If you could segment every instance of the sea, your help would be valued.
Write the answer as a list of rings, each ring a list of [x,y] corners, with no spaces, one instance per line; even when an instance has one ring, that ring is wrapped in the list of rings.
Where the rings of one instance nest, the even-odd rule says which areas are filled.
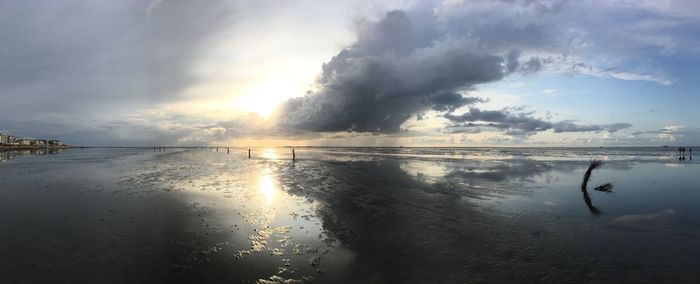
[[[700,275],[700,164],[689,153],[679,154],[677,147],[597,148],[325,148],[321,147],[263,148],[248,148],[206,147],[184,148],[97,148],[0,152],[0,283],[535,283],[699,283]]]

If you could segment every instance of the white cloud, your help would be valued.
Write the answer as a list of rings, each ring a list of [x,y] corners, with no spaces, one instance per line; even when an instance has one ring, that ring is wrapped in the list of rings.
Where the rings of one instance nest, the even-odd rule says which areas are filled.
[[[552,95],[560,91],[556,89],[546,89],[542,91],[542,94],[548,95]]]
[[[657,76],[646,74],[640,74],[624,72],[610,72],[608,73],[611,77],[622,80],[639,81],[649,81],[657,83],[663,85],[667,86],[672,84],[671,81],[661,76]]]

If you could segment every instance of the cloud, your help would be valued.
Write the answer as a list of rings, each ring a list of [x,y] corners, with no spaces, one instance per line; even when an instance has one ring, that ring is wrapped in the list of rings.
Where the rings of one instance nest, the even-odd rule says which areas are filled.
[[[668,222],[677,212],[673,209],[664,209],[655,213],[641,214],[633,214],[623,215],[616,218],[611,221],[612,223],[624,225],[648,225],[651,223],[664,222]]]
[[[433,110],[440,111],[452,112],[456,109],[463,106],[470,105],[477,103],[482,103],[487,100],[477,97],[465,97],[459,93],[453,92],[446,92],[436,93],[431,95],[426,98],[426,104],[431,105]]]
[[[314,132],[360,132],[393,133],[405,130],[401,128],[408,119],[415,116],[421,119],[425,111],[430,110],[447,113],[445,117],[455,122],[471,122],[464,125],[450,125],[450,130],[471,128],[470,132],[483,127],[502,130],[513,135],[549,130],[559,133],[570,132],[614,132],[631,127],[629,123],[581,125],[569,121],[551,122],[526,115],[485,110],[473,107],[484,100],[470,96],[468,92],[486,83],[497,82],[514,73],[528,76],[546,69],[566,74],[578,73],[602,77],[609,76],[622,80],[642,80],[670,86],[671,80],[664,77],[616,70],[624,69],[614,65],[623,63],[631,47],[621,45],[610,51],[599,50],[597,42],[607,42],[612,39],[589,33],[587,28],[598,28],[599,24],[582,25],[599,18],[587,6],[571,3],[548,4],[537,1],[511,2],[477,1],[466,6],[451,2],[431,7],[405,11],[393,11],[376,21],[361,21],[357,29],[357,41],[345,48],[323,66],[315,90],[303,97],[291,99],[283,104],[276,117],[283,128]],[[570,14],[580,10],[588,16],[581,22],[568,20]],[[623,61],[590,59],[593,53],[606,58],[620,55]],[[475,123],[474,116],[495,116],[485,124]],[[458,108],[470,107],[472,111],[461,117],[453,114]],[[611,11],[630,8],[622,4],[611,6]],[[543,94],[555,94],[557,89],[546,89]],[[639,24],[637,29],[644,29],[644,25]]]
[[[4,103],[0,105],[0,120],[9,126],[20,128],[18,135],[43,135],[31,129],[29,120],[47,124],[59,118],[68,128],[61,129],[65,135],[86,122],[99,123],[106,127],[120,121],[120,116],[140,109],[181,99],[179,92],[200,80],[192,71],[192,66],[197,62],[212,38],[226,31],[237,12],[237,6],[226,2],[199,3],[181,0],[155,1],[130,0],[113,2],[68,0],[60,2],[8,1],[0,2],[0,37],[3,41],[0,53],[0,90]]]
[[[163,1],[161,0],[151,0],[148,4],[147,8],[146,6],[146,11],[149,16],[153,10],[154,9]]]
[[[672,83],[671,81],[662,77],[645,74],[640,74],[624,72],[609,72],[608,74],[612,77],[622,80],[641,81],[649,81],[657,83],[663,85],[671,85]]]
[[[630,128],[632,125],[628,123],[620,123],[604,124],[600,125],[596,124],[590,125],[581,125],[575,124],[569,121],[560,122],[554,123],[553,128],[555,133],[570,132],[592,132],[606,131],[612,133],[625,129]]]
[[[669,125],[659,129],[654,130],[638,131],[631,134],[635,136],[640,136],[637,138],[646,138],[653,142],[665,142],[684,143],[688,142],[697,143],[693,141],[700,141],[700,128],[696,128],[679,125]]]
[[[674,62],[686,62],[700,54],[694,1],[658,5],[646,0],[641,7],[622,0],[596,4],[573,1],[422,1],[412,6],[388,4],[383,6],[403,9],[384,14],[352,15],[339,8],[355,5],[346,3],[328,5],[306,2],[295,3],[310,14],[319,14],[318,20],[288,26],[286,21],[299,17],[273,1],[214,1],[204,4],[187,0],[64,1],[60,3],[11,0],[0,2],[0,62],[1,123],[4,129],[23,136],[69,139],[78,144],[137,144],[133,137],[149,137],[143,140],[163,143],[221,137],[301,135],[307,137],[319,132],[401,133],[410,130],[411,118],[451,115],[487,102],[473,94],[485,84],[498,82],[514,74],[522,78],[540,73],[579,74],[682,86],[683,77],[673,73]],[[311,24],[320,25],[330,17],[340,18],[356,16],[356,39],[323,65],[309,95],[288,100],[265,124],[227,112],[232,98],[242,91],[229,86],[243,86],[259,79],[267,66],[252,71],[237,59],[241,57],[264,58],[263,54],[237,47],[285,32],[292,39],[320,39],[315,42],[302,41],[301,45],[317,45],[328,37],[297,30]],[[451,122],[447,131],[478,132],[489,127],[515,136],[545,130],[556,132],[617,131],[628,127],[626,123],[581,125],[569,121],[553,122],[512,110],[501,122],[475,121]],[[217,118],[198,109],[177,108],[182,115],[128,117],[136,111],[150,109],[172,110],[195,100],[216,106]],[[697,137],[687,132],[670,131],[641,134],[666,139]],[[281,44],[264,44],[282,57],[305,56]],[[504,111],[477,108],[484,113]],[[312,62],[321,62],[316,51]],[[682,68],[685,77],[693,72]]]
[[[560,90],[554,89],[546,89],[542,91],[542,94],[549,95],[551,95],[556,93]]]
[[[466,37],[453,37],[449,26],[445,27],[435,15],[392,10],[380,21],[364,23],[359,27],[357,42],[344,49],[323,66],[318,83],[319,90],[304,97],[289,100],[281,107],[278,117],[280,126],[315,132],[347,131],[393,133],[399,131],[401,125],[411,117],[426,110],[451,112],[460,107],[484,101],[479,98],[462,96],[462,92],[484,83],[498,81],[510,73],[533,68],[519,62],[519,52],[512,50],[494,51],[485,48],[476,41]]]
[[[453,123],[448,128],[450,133],[474,132],[473,129],[488,128],[501,130],[510,135],[526,135],[548,130],[552,130],[556,133],[575,132],[599,132],[601,131],[614,132],[631,127],[632,125],[628,123],[623,123],[583,125],[576,124],[571,121],[550,122],[539,118],[533,117],[532,113],[524,112],[516,112],[520,109],[484,110],[475,107],[471,107],[468,112],[459,115],[449,114],[443,116]]]

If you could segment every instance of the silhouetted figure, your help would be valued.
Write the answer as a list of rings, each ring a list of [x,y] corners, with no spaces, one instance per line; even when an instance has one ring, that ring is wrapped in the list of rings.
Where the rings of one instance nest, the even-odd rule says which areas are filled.
[[[686,147],[683,147],[682,149],[683,151],[683,155],[682,153],[683,160],[686,160],[685,151],[686,153]]]
[[[248,157],[250,160],[251,156],[251,149],[248,149]]]
[[[230,154],[230,148],[227,148],[227,154]]]
[[[295,162],[295,151],[296,150],[292,149],[293,162]]]

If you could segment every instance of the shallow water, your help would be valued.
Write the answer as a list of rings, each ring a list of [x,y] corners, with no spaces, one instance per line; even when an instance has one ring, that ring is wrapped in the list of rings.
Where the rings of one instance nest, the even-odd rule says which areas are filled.
[[[163,283],[256,283],[448,283],[485,282],[698,282],[700,278],[700,219],[699,164],[689,158],[682,160],[669,148],[298,148],[294,163],[289,148],[253,149],[251,159],[247,159],[247,149],[185,149],[169,148],[160,153],[149,149],[75,149],[52,153],[3,153],[0,157],[0,273],[2,283],[52,282]],[[594,170],[586,188],[591,204],[585,203],[580,183],[592,159],[603,160],[602,166]],[[593,190],[597,185],[612,183],[612,194]]]

